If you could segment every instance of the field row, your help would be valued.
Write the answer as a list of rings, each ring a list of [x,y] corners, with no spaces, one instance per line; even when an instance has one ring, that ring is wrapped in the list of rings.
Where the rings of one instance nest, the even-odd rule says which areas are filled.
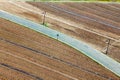
[[[1,45],[1,47],[6,47],[6,49],[10,49],[9,52],[14,53],[16,55],[20,54],[18,55],[26,58],[29,59],[30,59],[38,63],[38,64],[43,64],[43,62],[41,63],[39,60],[43,58],[41,57],[43,56],[38,54],[30,54],[30,52],[36,52],[38,51],[44,53],[46,52],[47,58],[44,58],[42,59],[45,60],[46,61],[47,60],[47,64],[45,61],[44,63],[44,65],[50,67],[51,64],[55,64],[50,68],[58,70],[64,73],[68,74],[77,78],[82,79],[80,78],[85,76],[81,76],[80,73],[84,73],[86,76],[88,73],[88,77],[85,78],[89,78],[94,76],[93,75],[97,78],[99,77],[100,78],[102,77],[104,79],[109,78],[113,78],[117,79],[117,77],[109,71],[96,63],[90,59],[79,52],[55,40],[49,38],[43,35],[40,35],[40,34],[26,28],[22,27],[18,25],[5,20],[1,19],[1,26],[3,26],[0,30],[0,36],[4,39],[5,39]],[[79,68],[76,67],[72,65],[67,65],[70,63],[79,66]],[[23,54],[27,54],[25,55],[30,56],[32,57],[28,57],[23,56]],[[25,49],[27,49],[30,51],[28,52],[27,53]],[[48,61],[48,54],[50,59]],[[25,48],[23,51],[21,48]],[[90,72],[87,72],[86,74],[87,69]],[[6,44],[11,44],[10,46]],[[99,74],[99,75],[94,74],[96,73]],[[11,51],[15,51],[16,52],[11,52]],[[38,55],[39,55],[38,59],[37,58]],[[53,56],[52,57],[52,60],[50,57]],[[64,68],[63,70],[63,66],[65,66]],[[82,70],[82,69],[86,69],[86,70]],[[1,49],[4,50],[5,48]],[[21,47],[20,46],[18,45],[21,45]],[[19,50],[20,52],[17,51]],[[35,56],[34,58],[33,55]],[[15,44],[16,42],[16,46]],[[59,65],[58,63],[59,61]],[[94,71],[95,73],[93,73]],[[4,25],[5,24],[7,25]],[[8,25],[10,26],[7,26]],[[32,35],[34,36],[31,36]],[[18,46],[18,49],[17,47]],[[24,47],[25,46],[27,47]]]

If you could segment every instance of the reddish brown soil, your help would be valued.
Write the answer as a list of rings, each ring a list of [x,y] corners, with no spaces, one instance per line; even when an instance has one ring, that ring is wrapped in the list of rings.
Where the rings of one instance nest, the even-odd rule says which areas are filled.
[[[50,13],[54,15],[54,16],[49,15],[51,16],[52,17],[58,17],[56,18],[61,19],[64,21],[68,21],[69,23],[73,23],[74,21],[74,25],[78,27],[76,27],[69,25],[63,23],[50,18],[46,17],[46,22],[50,28],[57,30],[61,32],[69,35],[73,37],[81,40],[87,43],[93,47],[103,52],[105,47],[108,45],[104,42],[108,39],[107,37],[99,36],[98,34],[102,34],[113,38],[115,39],[119,39],[119,33],[120,31],[115,29],[109,28],[109,26],[102,25],[89,20],[76,17],[71,15],[64,12],[61,13],[61,11],[57,10],[52,9],[54,8],[48,7],[42,3],[30,3],[33,5],[38,7],[40,9],[38,10],[32,7],[28,7],[27,4],[18,2],[17,4],[19,4],[23,5],[23,6],[31,9],[32,10],[36,10],[36,12],[40,12],[41,14],[45,9],[47,12],[47,16]],[[114,8],[111,7],[110,6],[114,4],[102,4],[92,3],[91,4],[87,3],[73,3],[75,4],[69,3],[61,3],[57,5],[55,3],[54,5],[56,6],[63,7],[68,10],[72,11],[72,12],[87,16],[98,20],[103,21],[103,20],[106,22],[119,27],[119,23],[120,19],[118,18],[119,14],[118,13],[120,12],[118,9]],[[23,17],[29,19],[38,23],[42,23],[42,20],[43,16],[29,11],[16,6],[9,3],[2,3],[0,7],[2,9],[9,12]],[[113,47],[117,45],[110,46],[114,48],[114,50],[109,51],[109,54],[107,54],[118,61],[120,61],[119,49]],[[93,33],[87,31],[80,28],[88,29],[86,30],[92,30],[90,31],[95,32],[99,33],[97,34]],[[111,43],[113,43],[120,44],[116,42],[111,40]],[[11,8],[9,9],[5,6],[10,6]],[[106,6],[104,9],[101,5]],[[108,5],[109,5],[109,7],[111,8],[108,8]],[[117,46],[119,46],[118,44]],[[111,47],[110,49],[112,49]],[[39,11],[40,10],[42,11]],[[62,14],[59,14],[60,13]]]
[[[15,71],[3,66],[1,66],[0,69],[0,80],[23,80],[21,79],[28,80],[33,80],[32,77],[28,76],[25,75],[19,72]],[[0,54],[0,56],[1,56],[1,55]]]
[[[111,72],[98,64],[89,58],[85,56],[81,53],[68,46],[50,38],[39,33],[35,32],[31,30],[20,26],[3,19],[0,19],[0,27],[1,25],[0,32],[0,37],[4,39],[0,41],[1,48],[0,49],[4,51],[6,51],[18,56],[22,56],[21,57],[42,65],[46,66],[59,71],[65,74],[67,74],[71,76],[76,78],[85,80],[86,79],[97,80],[95,79],[101,80],[106,79],[91,73],[89,73],[82,69],[83,68],[90,71],[95,72],[101,75],[103,75],[109,78],[112,78],[116,80],[118,80],[120,79]],[[9,56],[11,55],[6,56],[6,54],[2,54],[1,52],[1,57],[0,59],[3,63],[8,64],[17,68],[21,69],[25,71],[33,74],[40,77],[48,80],[61,79],[67,80],[68,78],[56,73],[52,71],[49,71],[45,69],[39,67],[35,65],[21,59],[16,58],[13,56]],[[34,51],[29,50],[23,47],[18,46],[20,45],[15,45],[9,42],[9,41],[14,42],[14,43],[26,46],[38,51],[43,52],[56,58],[58,59],[49,58],[40,54],[36,54],[36,52]],[[69,63],[63,63],[62,61],[68,62],[76,65],[80,67],[78,68],[74,67],[76,66],[71,66],[67,64]],[[59,59],[63,61],[56,60]],[[53,77],[52,75],[56,75]],[[29,68],[28,66],[29,64]]]
[[[119,78],[109,71],[96,63],[81,53],[55,40],[49,38],[45,36],[28,29],[20,27],[20,26],[5,20],[1,19],[0,22],[0,27],[1,25],[0,32],[0,37],[1,37],[7,40],[20,44],[34,49],[45,53],[55,57],[61,60],[63,60],[76,65],[80,67],[79,69],[74,66],[69,66],[68,64],[61,62],[58,60],[46,57],[42,55],[36,54],[36,52],[25,49],[18,46],[12,45],[14,44],[7,43],[4,41],[0,41],[1,49],[5,51],[10,52],[15,55],[17,55],[34,62],[40,64],[41,64],[64,73],[77,78],[81,80],[89,79],[90,80],[104,80],[104,78],[102,78],[93,74],[82,71],[81,68],[84,68],[91,71],[96,72],[100,74],[116,80],[119,80]],[[64,20],[68,21],[66,20],[74,21],[78,27],[71,26],[52,19],[50,18],[46,18],[46,23],[49,23],[49,27],[57,30],[76,38],[81,40],[87,43],[97,49],[102,51],[106,46],[105,42],[108,38],[101,36],[97,36],[99,35],[84,30],[79,28],[80,27],[97,32],[101,34],[101,33],[116,39],[119,39],[119,33],[120,31],[115,29],[110,28],[107,26],[87,20],[88,19],[78,19],[78,17],[75,17],[66,13],[62,12],[58,10],[54,10],[54,9],[47,6],[42,3],[37,3],[33,4],[32,2],[32,5],[39,7],[40,10],[46,10],[47,12],[47,16],[50,13],[61,19],[64,17],[63,21]],[[89,4],[81,3],[81,5],[79,5],[79,3],[72,4],[68,3],[63,3],[61,4],[57,4],[59,5],[53,4],[56,6],[63,7],[66,9],[71,10],[76,13],[90,17],[99,20],[103,20],[111,24],[119,27],[119,23],[120,19],[118,18],[120,11],[117,9],[113,9],[112,7],[108,8],[108,4],[105,8],[101,7],[106,5],[104,4],[99,4],[93,3],[95,4]],[[67,78],[63,76],[47,70],[44,70],[33,64],[28,63],[29,62],[23,63],[21,59],[17,59],[13,56],[8,56],[6,57],[5,55],[1,54],[2,58],[0,60],[2,60],[3,62],[19,69],[26,70],[24,71],[29,72],[35,74],[35,75],[48,80],[52,79],[63,79],[65,80],[69,78]],[[0,5],[0,9],[2,9],[9,12],[23,17],[34,21],[38,23],[42,23],[42,20],[43,16],[34,13],[20,8],[13,5],[9,3],[3,3]],[[120,54],[119,56],[120,50],[120,44],[116,42],[112,41],[111,42],[111,43],[115,43],[111,46],[110,45],[109,53],[108,55],[119,61],[120,61]],[[16,60],[17,61],[12,61],[11,58],[15,58]],[[27,65],[33,66],[27,69]],[[22,64],[26,64],[26,65],[23,68]],[[7,6],[11,6],[10,10]],[[30,69],[34,67],[34,71]],[[50,75],[50,74],[55,75],[55,77]],[[27,79],[26,75],[24,79]],[[20,78],[21,74],[20,76],[17,78]],[[17,63],[20,62],[19,64]],[[39,69],[40,71],[37,70]],[[13,77],[15,76],[10,76]]]
[[[53,3],[55,4],[51,4],[37,3],[32,3],[33,5],[38,7],[43,10],[45,10],[49,12],[58,16],[64,16],[64,18],[69,19],[75,22],[86,25],[90,25],[88,26],[86,26],[86,27],[94,29],[94,28],[99,30],[99,29],[103,31],[105,30],[105,32],[111,32],[115,34],[120,34],[119,31],[120,30],[117,30],[108,26],[104,25],[94,21],[87,19],[86,19],[82,17],[78,17],[80,16],[70,14],[55,8],[53,8],[50,6],[48,5],[54,5],[55,7],[59,7],[66,10],[72,11],[73,13],[88,17],[93,18],[91,19],[96,19],[96,20],[100,18],[94,18],[96,17],[92,14],[86,13],[87,12],[83,12],[80,10],[76,10],[78,9],[73,10],[72,8],[68,8],[70,7],[63,4],[57,4]],[[63,12],[60,14],[58,13]]]
[[[51,4],[54,5],[64,9],[66,9],[75,13],[85,16],[89,17],[96,20],[103,21],[111,25],[118,27],[120,27],[119,24],[120,26],[119,22],[120,20],[118,16],[119,16],[120,10],[111,7],[109,3],[109,6],[108,4],[92,3],[61,3],[57,4],[53,3]],[[92,21],[87,19],[81,18],[78,19],[78,17],[73,15],[71,15],[62,11],[62,12],[63,13],[59,14],[61,11],[59,10],[53,9],[55,8],[47,7],[49,6],[48,4],[40,3],[29,3],[37,7],[42,10],[46,10],[49,13],[54,14],[54,15],[63,17],[67,20],[68,19],[72,21],[76,22],[76,24],[80,27],[82,27],[78,25],[81,24],[85,25],[84,28],[94,31],[95,31],[101,34],[102,33],[116,39],[119,39],[120,30],[114,29],[108,26]],[[85,31],[78,28],[73,29],[65,28],[62,27],[67,25],[62,24],[64,25],[59,28],[58,25],[56,29],[55,27],[57,26],[52,26],[51,28],[58,30],[62,32],[76,37],[76,38],[84,41],[96,48],[97,49],[101,51],[103,51],[107,44],[105,44],[105,42],[107,39],[107,38]],[[118,61],[120,61],[119,51],[120,51],[119,47],[117,48],[116,49],[114,45],[110,47],[112,47],[114,48],[114,50],[110,50],[108,55],[109,55]],[[52,22],[53,25],[57,24],[56,22]],[[47,21],[51,23],[51,21],[49,20],[45,20]],[[71,27],[75,27],[73,26],[68,26]],[[112,44],[114,41],[112,42],[111,40]],[[117,3],[116,5],[118,6]],[[113,5],[112,3],[111,5]],[[116,43],[118,44],[120,43]],[[113,48],[109,48],[111,49]],[[93,45],[94,43],[94,46]]]

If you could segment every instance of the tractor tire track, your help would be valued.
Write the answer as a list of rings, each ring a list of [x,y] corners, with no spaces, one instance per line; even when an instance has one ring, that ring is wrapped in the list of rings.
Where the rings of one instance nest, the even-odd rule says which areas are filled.
[[[20,44],[12,42],[8,40],[4,39],[0,37],[0,40],[2,40],[6,42],[10,43],[17,46],[30,50],[36,53],[41,54],[48,57],[49,58],[51,58],[64,63],[68,65],[72,66],[81,70],[90,74],[98,76],[104,78],[108,80],[112,78],[109,77],[101,74],[100,73],[89,70],[77,65],[71,63],[63,60],[55,57],[42,52],[29,47],[24,46]],[[55,72],[53,69],[54,72],[59,73],[72,79],[72,77],[71,77],[68,75],[66,75],[60,72],[55,70]],[[23,58],[23,60],[24,60],[37,65],[39,66],[39,64],[33,62]],[[10,53],[6,53],[10,55],[14,56],[16,56]],[[50,68],[40,65],[41,66],[47,68],[52,71]],[[17,56],[15,57],[22,58],[18,56]],[[73,77],[73,80],[77,80],[78,79],[74,79]],[[0,51],[1,51],[1,50],[0,49]]]
[[[39,77],[34,75],[34,74],[29,73],[25,71],[14,67],[4,63],[0,63],[0,65],[8,68],[13,70],[24,74],[32,77],[36,79],[37,80],[43,80],[43,79]],[[1,51],[1,50],[0,49],[0,51]]]
[[[56,70],[50,68],[43,65],[41,65],[32,61],[29,60],[16,55],[14,55],[11,53],[1,50],[0,51],[1,52],[2,52],[6,54],[10,55],[23,60],[38,66],[49,70],[57,73],[64,76],[73,80],[78,80],[78,79],[68,75]],[[38,77],[28,73],[22,70],[17,69],[9,66],[9,68],[13,69],[26,74],[31,76],[34,77],[39,80],[44,80],[42,79],[41,79]],[[5,67],[5,64],[1,64],[4,65]],[[29,49],[30,49],[30,48],[29,47]],[[31,48],[31,50],[32,50],[32,49]],[[7,66],[7,65],[6,64],[6,66]]]

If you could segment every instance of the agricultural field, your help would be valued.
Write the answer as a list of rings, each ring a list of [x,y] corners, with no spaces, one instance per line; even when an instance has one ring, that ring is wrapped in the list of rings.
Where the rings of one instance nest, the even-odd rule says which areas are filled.
[[[17,24],[4,19],[0,18],[0,79],[5,80],[40,80],[95,80],[119,80],[120,78],[108,70],[91,59],[84,55],[80,52],[76,50],[71,47],[51,38],[24,27]],[[113,58],[118,61],[120,61],[120,31],[119,16],[118,18],[120,12],[119,8],[120,4],[114,4],[92,3],[55,3],[23,2],[1,2],[0,7],[0,9],[25,18],[33,21],[40,24],[43,24],[43,18],[44,14],[42,13],[46,12],[45,19],[45,23],[46,27],[49,27],[56,30],[82,41],[88,44],[98,50],[102,52],[103,52],[107,45],[105,41],[109,39],[111,40],[111,44],[109,48],[109,51],[107,55]],[[9,6],[10,8],[7,7]]]
[[[85,56],[81,53],[62,43],[48,37],[41,34],[28,29],[20,26],[16,24],[3,19],[0,19],[1,24],[0,33],[0,57],[0,61],[3,66],[14,71],[14,70],[20,73],[24,72],[24,75],[32,77],[33,79],[38,78],[48,80],[56,80],[62,79],[67,80],[76,78],[76,79],[80,80],[89,79],[93,80],[100,79],[104,80],[109,79],[113,79],[118,80],[120,79],[111,72],[95,62],[89,58]],[[25,79],[27,79],[26,76]],[[8,65],[7,67],[5,66]]]
[[[28,3],[31,4],[34,6],[35,6],[44,11],[44,10],[48,12],[48,13],[55,14],[55,15],[63,18],[64,16],[64,20],[69,21],[69,23],[75,24],[73,25],[66,25],[68,26],[62,25],[61,26],[59,25],[57,26],[57,31],[58,30],[62,32],[73,36],[80,40],[84,41],[102,52],[105,50],[107,45],[106,42],[109,39],[111,39],[111,43],[110,50],[108,55],[109,55],[119,61],[120,57],[119,55],[120,51],[120,33],[119,18],[116,16],[119,16],[120,10],[112,5],[108,4],[92,3],[60,3],[56,4],[52,3],[53,4],[45,3]],[[48,22],[50,21],[48,18]],[[56,29],[55,27],[52,28],[55,29]],[[58,13],[63,12],[60,14]],[[115,49],[114,50],[114,51],[111,50]],[[47,24],[47,19],[46,22]],[[118,3],[117,5],[119,5]],[[53,24],[55,24],[54,22]],[[106,25],[107,24],[109,25]]]
[[[88,44],[98,50],[104,53],[106,53],[107,44],[106,41],[108,41],[110,39],[111,44],[109,47],[108,53],[107,55],[111,57],[120,62],[120,54],[119,56],[120,50],[120,33],[119,22],[120,20],[118,16],[120,16],[119,14],[120,12],[119,7],[120,5],[116,3],[117,4],[97,3],[57,3],[53,3],[31,2],[26,2],[28,3],[22,2],[12,2],[8,3],[6,2],[2,2],[4,3],[0,5],[0,9],[4,10],[16,15],[20,16],[38,23],[41,24],[43,23],[43,14],[45,10],[46,12],[45,25],[50,28],[54,29],[71,36],[84,42]],[[11,7],[9,10],[7,6],[9,6]],[[61,9],[57,9],[59,8],[57,7],[62,8],[62,12]],[[71,13],[68,12],[69,10]],[[67,10],[67,12],[66,12],[65,10]],[[65,9],[64,11],[63,8]],[[116,27],[113,27],[114,26]]]

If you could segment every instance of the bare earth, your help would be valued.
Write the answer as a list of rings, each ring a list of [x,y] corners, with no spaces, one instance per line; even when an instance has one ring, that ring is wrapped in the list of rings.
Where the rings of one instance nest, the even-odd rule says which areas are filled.
[[[30,73],[35,75],[46,80],[57,80],[61,79],[65,80],[70,79],[69,77],[59,73],[52,71],[55,70],[60,71],[60,72],[68,75],[72,77],[76,78],[80,80],[89,79],[93,80],[100,79],[105,80],[109,78],[112,78],[116,80],[118,80],[120,79],[111,72],[98,64],[92,60],[85,56],[79,52],[66,45],[61,43],[46,36],[40,34],[31,30],[20,26],[3,19],[0,19],[1,24],[0,33],[1,40],[0,43],[1,47],[0,54],[1,55],[0,62],[14,67]],[[50,71],[46,68],[40,69],[42,68],[38,65],[43,65],[47,67],[51,68]],[[34,61],[34,65],[33,63]],[[46,72],[47,70],[47,74]],[[18,56],[20,57],[17,57]],[[97,75],[98,74],[100,75]]]
[[[119,77],[118,77],[111,72],[95,62],[81,53],[66,45],[41,34],[33,31],[29,29],[22,27],[21,26],[3,19],[0,19],[0,73],[0,78],[4,80],[5,79],[13,79],[11,80],[21,79],[30,80],[35,79],[52,80],[78,80],[109,80],[107,79],[119,80]],[[76,38],[86,42],[92,46],[99,50],[101,50],[106,46],[105,41],[107,38],[88,31],[85,30],[88,29],[99,34],[104,33],[102,32],[106,33],[106,36],[109,36],[119,41],[119,30],[114,29],[107,27],[109,28],[100,27],[98,27],[103,25],[96,23],[95,23],[91,21],[82,19],[77,20],[71,15],[66,14],[68,13],[64,13],[58,14],[61,12],[59,11],[55,11],[50,8],[50,6],[48,9],[44,3],[40,3],[39,8],[42,13],[44,8],[48,11],[47,14],[53,17],[57,16],[58,18],[62,20],[66,20],[66,22],[72,22],[76,27],[67,24],[47,17],[46,19],[46,23],[48,23],[49,27],[57,30],[72,36]],[[0,4],[0,9],[10,12],[17,15],[21,16],[39,23],[42,23],[42,18],[43,16],[26,10],[16,6],[10,3],[5,2],[7,3],[2,2],[2,4]],[[109,53],[108,55],[114,58],[119,61],[120,60],[119,51],[120,50],[120,46],[119,42],[116,42],[112,40],[111,42],[115,44],[114,45],[110,47]],[[77,13],[83,14],[83,11],[77,10],[77,9],[73,7],[71,8],[70,7],[68,3],[63,3],[65,4],[53,5],[60,6],[72,9],[73,8],[74,8],[75,12],[79,12]],[[111,17],[106,20],[106,21],[114,24],[119,26],[119,24],[116,19],[118,17]],[[93,17],[97,19],[105,20],[106,19],[101,16],[95,17],[95,16],[89,13],[89,15],[87,14],[88,9],[84,15]],[[25,7],[27,7],[31,5],[29,5],[25,3],[21,3],[19,2],[19,4],[21,4]],[[31,10],[32,9],[40,10],[34,7],[31,6]],[[11,75],[7,73],[8,70],[13,74]],[[90,4],[86,5],[81,4],[82,7],[87,6]],[[115,18],[115,20],[110,20],[110,18]],[[119,16],[119,15],[116,10],[116,15]],[[36,4],[32,4],[32,5],[36,5],[39,3],[34,3]],[[11,7],[9,10],[7,6]],[[76,4],[72,6],[77,6],[77,4]],[[92,5],[96,6],[96,3]],[[17,74],[16,76],[12,76],[15,74]],[[64,19],[62,18],[64,15]],[[87,21],[84,23],[82,22]],[[98,8],[99,9],[102,7]]]
[[[73,15],[70,14],[52,7],[50,7],[50,5],[54,5],[55,7],[59,7],[66,10],[70,11],[75,14],[80,14],[80,15],[88,17],[95,20],[104,22],[114,26],[118,28],[120,28],[120,24],[119,22],[120,20],[118,16],[119,16],[120,10],[118,6],[120,6],[119,4],[113,4],[87,3],[55,3],[57,4],[51,3],[53,4],[49,3],[45,4],[46,3],[32,3],[34,2],[28,4],[23,2],[15,2],[9,3],[5,2],[1,2],[0,9],[10,12],[10,13],[18,15],[36,22],[42,24],[43,14],[41,14],[45,11],[47,11],[46,17],[46,21],[47,25],[51,28],[59,31],[69,35],[73,37],[81,40],[98,50],[105,53],[105,49],[107,45],[106,42],[106,40],[111,39],[111,44],[109,50],[108,55],[118,61],[120,61],[120,54],[119,56],[120,49],[118,44],[120,44],[120,30],[115,28],[110,27],[109,25],[105,25],[98,22],[93,21],[88,19],[83,18]],[[8,10],[8,5],[11,8],[9,9]]]

